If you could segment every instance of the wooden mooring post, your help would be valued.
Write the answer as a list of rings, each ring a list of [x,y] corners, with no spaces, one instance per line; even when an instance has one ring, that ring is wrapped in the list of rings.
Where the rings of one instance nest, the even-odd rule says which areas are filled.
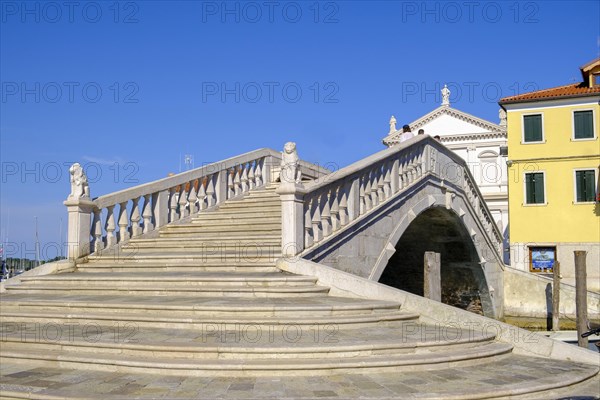
[[[553,267],[553,282],[552,305],[552,331],[560,331],[559,322],[560,324],[559,317],[560,289],[560,264],[557,260]]]
[[[424,297],[441,302],[441,257],[440,253],[430,252],[424,252]]]
[[[580,347],[588,348],[588,338],[581,337],[582,334],[588,330],[587,299],[587,286],[586,261],[587,251],[574,251],[575,267],[576,302],[576,320],[578,343]]]

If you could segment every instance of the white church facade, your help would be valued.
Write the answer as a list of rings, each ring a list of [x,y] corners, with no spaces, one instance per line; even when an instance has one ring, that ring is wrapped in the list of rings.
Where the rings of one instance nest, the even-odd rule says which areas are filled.
[[[507,145],[506,114],[501,109],[499,114],[500,122],[496,124],[474,116],[451,107],[449,100],[450,91],[445,87],[442,91],[442,105],[418,119],[408,124],[413,134],[417,135],[420,129],[424,130],[424,134],[439,138],[443,144],[463,158],[468,165],[497,224],[504,236],[504,262],[509,265],[508,218],[508,202]],[[403,129],[398,130],[395,125],[396,121],[393,115],[390,121],[390,131],[382,142],[389,147],[402,142]]]

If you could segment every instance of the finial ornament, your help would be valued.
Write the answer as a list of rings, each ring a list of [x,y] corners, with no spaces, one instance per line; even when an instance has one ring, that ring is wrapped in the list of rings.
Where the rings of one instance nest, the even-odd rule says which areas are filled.
[[[506,111],[502,108],[500,108],[499,111],[499,117],[500,121],[499,125],[502,126],[506,126],[507,124],[507,115]]]
[[[67,198],[71,199],[89,198],[90,194],[87,176],[79,163],[75,163],[69,168],[70,176],[71,188],[71,192]]]
[[[390,127],[389,134],[391,134],[397,131],[396,125],[397,121],[393,115],[392,115],[389,122]]]
[[[297,184],[301,183],[301,173],[299,163],[299,159],[296,147],[296,143],[292,142],[288,142],[284,145],[284,149],[282,153],[281,170],[280,179],[282,184]]]
[[[449,98],[451,93],[447,86],[447,84],[445,84],[443,89],[441,90],[442,98],[442,105],[445,106],[449,106],[450,104]]]

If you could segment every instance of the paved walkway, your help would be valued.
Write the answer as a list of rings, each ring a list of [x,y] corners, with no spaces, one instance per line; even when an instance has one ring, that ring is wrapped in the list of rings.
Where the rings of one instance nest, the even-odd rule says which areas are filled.
[[[563,398],[576,395],[578,400],[597,398],[600,393],[600,380],[598,376],[574,387],[560,390],[518,396],[522,390],[543,389],[545,384],[551,383],[558,373],[566,381],[577,378],[594,368],[583,364],[511,355],[502,360],[481,365],[440,370],[393,373],[331,375],[325,376],[267,377],[253,377],[241,378],[160,376],[149,374],[137,374],[37,367],[4,363],[1,367],[0,397],[9,399],[14,392],[29,393],[28,398],[49,399],[205,399],[363,399],[476,399],[487,398],[542,399],[546,400]]]

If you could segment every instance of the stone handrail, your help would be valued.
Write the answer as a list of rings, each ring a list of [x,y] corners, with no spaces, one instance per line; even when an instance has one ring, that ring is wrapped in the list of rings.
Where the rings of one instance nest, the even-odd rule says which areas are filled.
[[[282,185],[278,190],[282,200],[283,221],[282,232],[283,254],[290,256],[298,254],[322,241],[353,221],[369,212],[428,174],[435,175],[441,180],[460,187],[466,194],[467,198],[479,220],[493,241],[493,246],[502,260],[502,235],[495,223],[471,174],[464,160],[430,136],[417,136],[403,143],[381,151],[335,172],[305,185]],[[456,168],[450,177],[442,162],[441,153],[448,160],[455,164]]]
[[[68,207],[69,217],[68,239],[69,245],[69,259],[76,259],[126,242],[133,238],[152,231],[169,223],[176,222],[201,211],[215,206],[227,200],[241,196],[249,191],[263,186],[276,179],[276,173],[281,163],[281,153],[271,149],[261,149],[171,176],[93,199],[89,198],[89,187],[82,188],[78,196],[72,194],[78,190],[72,186],[72,193],[64,204]],[[299,167],[306,179],[316,179],[331,172],[327,169],[304,161],[298,161]]]

